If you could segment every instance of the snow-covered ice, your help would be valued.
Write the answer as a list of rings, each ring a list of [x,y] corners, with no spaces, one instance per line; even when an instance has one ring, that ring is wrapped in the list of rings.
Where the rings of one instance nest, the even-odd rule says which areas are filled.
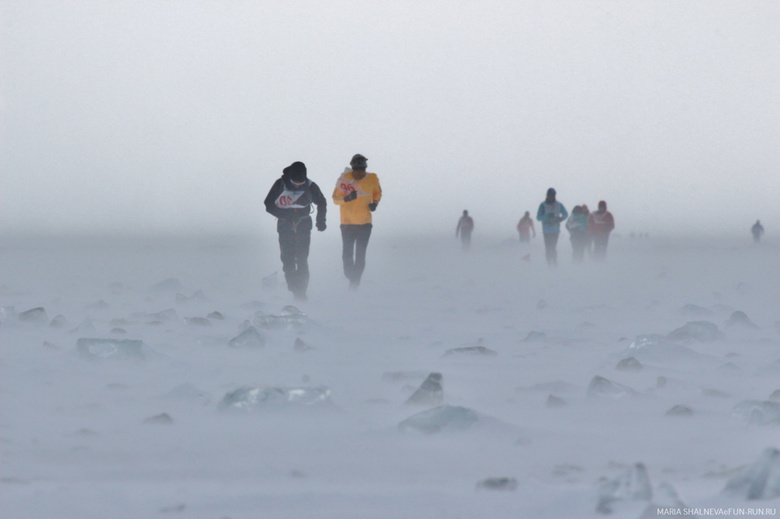
[[[658,517],[661,509],[779,509],[777,454],[780,443],[780,249],[768,239],[756,247],[749,240],[613,238],[607,263],[572,265],[567,241],[559,243],[559,268],[547,268],[540,237],[525,247],[513,240],[476,235],[467,253],[451,238],[388,235],[377,224],[369,244],[367,268],[359,290],[350,291],[342,274],[339,233],[328,231],[312,237],[308,302],[294,302],[282,279],[276,237],[126,238],[7,238],[0,242],[0,509],[4,517],[136,518],[140,517],[251,518],[519,517],[534,518]]]

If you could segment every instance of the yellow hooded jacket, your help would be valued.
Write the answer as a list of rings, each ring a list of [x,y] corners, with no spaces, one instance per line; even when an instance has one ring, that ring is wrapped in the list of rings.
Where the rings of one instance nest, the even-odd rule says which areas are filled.
[[[360,225],[372,223],[372,215],[368,205],[380,201],[382,193],[378,178],[375,173],[366,173],[365,177],[359,180],[355,179],[351,170],[342,174],[338,180],[332,196],[335,204],[340,206],[341,225]],[[352,191],[357,191],[357,198],[349,202],[344,202],[344,197]]]

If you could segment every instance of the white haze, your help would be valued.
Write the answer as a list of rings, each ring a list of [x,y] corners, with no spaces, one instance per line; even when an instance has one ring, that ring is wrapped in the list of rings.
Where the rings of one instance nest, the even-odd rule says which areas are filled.
[[[568,241],[560,240],[560,268],[546,267],[541,237],[524,247],[514,240],[498,243],[475,236],[471,252],[463,253],[454,238],[431,236],[401,240],[378,227],[369,246],[368,265],[359,291],[349,291],[341,272],[339,243],[322,233],[312,237],[310,300],[299,306],[312,322],[299,329],[265,329],[255,324],[268,340],[263,348],[228,347],[244,326],[293,302],[283,285],[262,281],[280,268],[275,240],[45,240],[15,238],[0,245],[0,409],[0,506],[4,517],[136,518],[140,517],[342,519],[491,517],[647,519],[659,506],[777,513],[780,497],[751,500],[722,491],[767,449],[780,447],[777,424],[735,412],[742,401],[777,398],[780,381],[778,245],[738,240],[613,239],[607,264],[572,265]],[[481,421],[468,430],[426,434],[399,431],[400,422],[427,408],[403,404],[431,371],[443,374],[443,403],[474,410]],[[218,411],[223,396],[241,386],[330,389],[332,406],[257,410],[243,415]],[[606,501],[611,516],[597,512],[601,487],[637,462],[646,466],[654,498]],[[143,340],[144,360],[84,358],[76,349],[78,338]],[[695,339],[630,349],[639,334],[667,334],[691,321],[708,321],[725,335],[717,340]],[[630,387],[634,394],[590,396],[587,388],[596,375]],[[505,491],[477,487],[488,478],[513,478]],[[618,371],[617,363],[633,355],[644,365],[639,371]],[[756,327],[726,324],[735,311],[743,311]],[[24,311],[44,307],[47,317],[37,323],[23,320]],[[447,352],[476,345],[489,349],[493,356]],[[668,415],[675,406],[685,406],[692,415]],[[664,497],[670,484],[682,504]],[[550,395],[563,400],[564,406],[549,406]],[[295,350],[297,337],[312,349]],[[147,421],[167,414],[167,424]]]
[[[0,231],[15,233],[196,231],[273,233],[273,220],[262,212],[261,200],[283,167],[301,159],[327,195],[352,153],[364,153],[386,189],[376,223],[403,234],[432,229],[450,233],[462,208],[471,210],[479,229],[510,235],[523,210],[533,211],[551,185],[567,207],[607,199],[622,232],[746,234],[754,220],[780,221],[777,202],[780,120],[780,3],[766,1],[606,2],[540,1],[256,2],[108,1],[0,2],[0,116],[2,120]]]

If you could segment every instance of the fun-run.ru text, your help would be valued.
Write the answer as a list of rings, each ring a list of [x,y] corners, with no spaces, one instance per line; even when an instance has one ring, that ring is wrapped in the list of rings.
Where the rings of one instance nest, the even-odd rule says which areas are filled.
[[[657,510],[657,516],[686,516],[695,517],[718,516],[765,516],[770,517],[777,516],[777,508],[717,508],[713,507],[709,508],[663,508],[659,507]]]

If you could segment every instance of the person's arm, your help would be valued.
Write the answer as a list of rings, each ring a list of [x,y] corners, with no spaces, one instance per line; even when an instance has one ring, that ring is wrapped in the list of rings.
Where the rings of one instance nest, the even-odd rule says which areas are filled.
[[[370,211],[375,211],[382,196],[382,192],[380,183],[377,176],[375,175],[376,182],[375,186],[372,191],[372,200],[369,204]]]
[[[342,205],[351,201],[354,200],[355,196],[347,196],[355,192],[344,189],[349,183],[345,178],[343,174],[338,179],[332,195],[332,199],[336,205]]]
[[[544,215],[545,217],[544,210],[544,201],[541,205],[540,203],[537,213],[537,220],[541,222],[544,222]]]
[[[567,219],[569,215],[565,207],[559,202],[558,201],[558,205],[560,212],[560,221],[563,221]]]
[[[316,219],[316,228],[320,231],[324,231],[326,228],[326,222],[327,202],[317,183],[312,182],[310,186],[310,191],[312,196],[312,200],[315,204],[317,208]]]
[[[266,198],[265,199],[264,204],[268,213],[278,218],[282,218],[283,214],[281,210],[276,205],[276,200],[283,190],[283,179],[278,179],[272,186]]]

